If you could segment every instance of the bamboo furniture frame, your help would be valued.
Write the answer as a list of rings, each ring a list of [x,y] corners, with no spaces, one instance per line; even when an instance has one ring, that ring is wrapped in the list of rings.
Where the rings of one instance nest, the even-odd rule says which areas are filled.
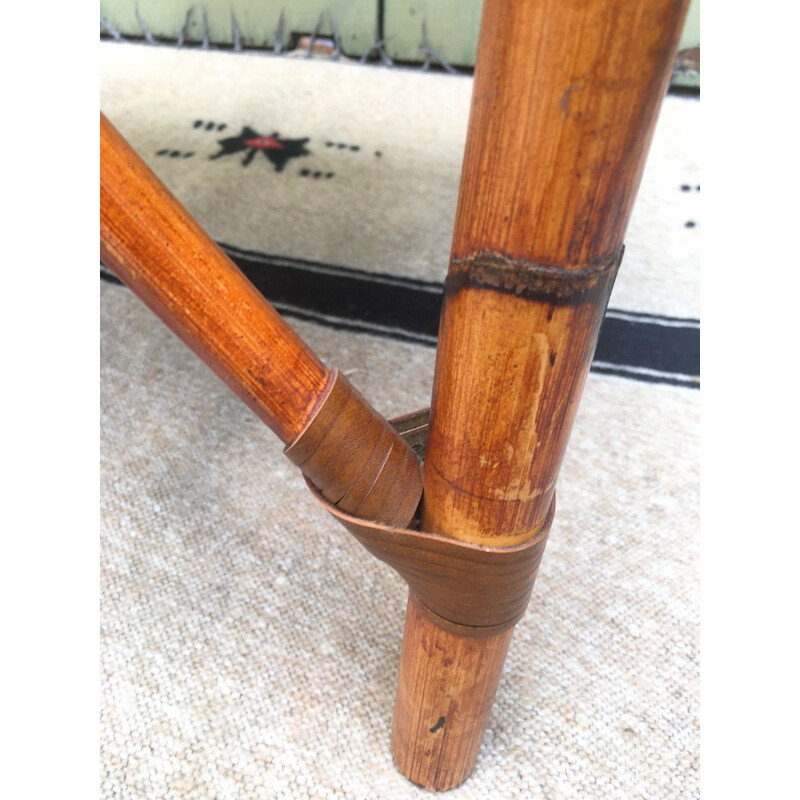
[[[427,423],[414,418],[392,426],[380,417],[337,371],[327,370],[101,116],[101,250],[103,261],[156,313],[273,429],[324,504],[369,550],[403,574],[410,586],[392,734],[392,752],[400,772],[425,788],[448,789],[466,780],[474,766],[515,624],[527,605],[553,513],[556,480],[623,249],[624,237],[661,101],[668,84],[689,0],[486,0],[450,266],[445,284],[427,446],[422,469],[411,447]]]

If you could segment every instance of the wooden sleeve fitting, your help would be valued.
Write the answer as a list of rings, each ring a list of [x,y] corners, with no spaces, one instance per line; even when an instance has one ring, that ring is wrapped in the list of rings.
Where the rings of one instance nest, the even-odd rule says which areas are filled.
[[[344,478],[323,489],[315,485],[313,474],[325,474],[309,464],[310,458],[302,466],[311,490],[323,505],[371,554],[391,567],[406,581],[421,613],[441,629],[460,636],[485,637],[496,635],[513,627],[526,610],[544,550],[555,507],[554,500],[543,524],[526,542],[510,547],[488,547],[420,531],[378,522],[357,512],[348,512],[333,499],[344,492],[347,497]],[[349,440],[350,433],[363,434],[363,429],[343,423],[319,426],[319,436],[325,440],[314,452],[324,449],[320,464],[336,457],[337,447],[349,450],[357,439]],[[403,431],[401,437],[424,451],[424,436],[427,431],[427,413],[412,415],[425,421],[409,429],[404,426],[405,417],[396,422]],[[390,484],[399,493],[400,481],[394,480]]]
[[[375,523],[407,527],[414,519],[422,492],[421,465],[415,453],[388,422],[372,408],[338,369],[334,369],[326,391],[303,431],[285,448],[284,454],[297,465],[332,508]]]

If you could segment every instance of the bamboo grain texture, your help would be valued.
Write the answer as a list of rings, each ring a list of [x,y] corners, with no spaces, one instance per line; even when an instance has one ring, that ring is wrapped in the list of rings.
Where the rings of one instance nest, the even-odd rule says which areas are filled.
[[[537,536],[545,522],[622,253],[623,242],[662,98],[666,91],[688,3],[683,0],[542,0],[485,0],[469,124],[451,254],[440,321],[428,444],[423,473],[422,529],[480,545],[513,546]],[[399,769],[421,786],[440,790],[454,787],[471,774],[488,713],[485,706],[500,675],[511,631],[492,638],[471,640],[437,628],[409,598],[393,729],[393,753]],[[446,719],[435,732],[429,720]]]
[[[107,119],[101,113],[100,146],[101,260],[287,444],[302,431],[331,379],[329,371],[152,172]]]
[[[287,446],[285,452],[342,512],[362,514],[365,519],[403,527],[413,519],[422,493],[420,465],[416,454],[381,415],[377,413],[338,370],[329,371],[180,204],[101,113],[101,251],[104,262],[277,433]]]

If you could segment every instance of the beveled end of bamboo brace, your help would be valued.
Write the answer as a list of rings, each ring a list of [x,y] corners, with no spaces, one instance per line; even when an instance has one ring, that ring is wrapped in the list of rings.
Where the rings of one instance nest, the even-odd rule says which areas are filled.
[[[422,493],[421,463],[414,452],[387,421],[374,410],[338,369],[334,369],[326,392],[317,409],[304,429],[284,450],[285,455],[299,467],[303,473],[328,501],[346,513],[374,522],[406,528],[414,519]]]

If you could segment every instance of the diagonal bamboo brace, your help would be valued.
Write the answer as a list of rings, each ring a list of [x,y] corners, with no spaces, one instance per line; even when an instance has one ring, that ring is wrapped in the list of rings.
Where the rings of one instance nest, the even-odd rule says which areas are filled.
[[[419,459],[387,421],[373,409],[337,370],[329,371],[137,155],[106,118],[101,113],[101,254],[104,263],[158,316],[283,440],[288,454],[308,477],[328,490],[328,495],[344,512],[357,512],[381,522],[402,526],[410,524],[419,503],[422,489]]]

